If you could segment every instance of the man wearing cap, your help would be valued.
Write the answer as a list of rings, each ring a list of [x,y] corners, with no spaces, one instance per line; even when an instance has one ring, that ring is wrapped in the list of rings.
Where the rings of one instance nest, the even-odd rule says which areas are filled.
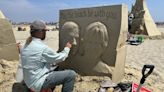
[[[51,64],[55,64],[56,65],[66,59],[72,46],[69,42],[66,45],[63,51],[62,51],[58,53],[55,52],[41,41],[44,40],[46,36],[46,26],[44,22],[40,20],[36,20],[30,25],[31,30],[30,32],[31,36],[26,42],[25,46],[24,47],[21,51],[21,57],[23,70],[24,80],[26,84],[28,87],[29,88],[35,92],[40,92],[43,90],[48,89],[52,89],[57,85],[63,84],[62,91],[63,92],[72,92],[73,90],[74,83],[76,74],[73,70],[56,71],[52,71],[50,67],[51,67]]]

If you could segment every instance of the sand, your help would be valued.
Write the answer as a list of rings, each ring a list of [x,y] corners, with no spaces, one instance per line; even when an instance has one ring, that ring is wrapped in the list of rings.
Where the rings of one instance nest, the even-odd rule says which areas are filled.
[[[135,46],[131,45],[127,45],[127,52],[126,61],[125,76],[123,80],[121,81],[125,82],[129,82],[133,81],[137,83],[139,83],[141,76],[142,78],[141,71],[141,70],[144,64],[151,64],[155,65],[155,69],[153,73],[149,76],[145,82],[144,86],[145,86],[154,92],[164,92],[164,71],[163,73],[164,65],[163,67],[164,61],[164,39],[156,40],[152,40],[146,39],[141,45]],[[0,92],[12,92],[12,85],[15,81],[15,75],[18,64],[18,61],[8,61],[0,59]],[[95,77],[97,76],[89,77],[90,76],[83,77],[79,75],[76,80],[74,92],[97,92],[98,89],[100,85],[99,86],[100,81],[105,80],[109,80],[109,78],[103,77]],[[59,32],[57,31],[48,31],[47,33],[47,37],[44,42],[50,47],[57,51],[58,47],[58,36]],[[29,35],[29,31],[16,31],[16,29],[14,29],[14,32],[16,39],[17,42],[21,42],[21,44],[24,44],[25,40]],[[60,92],[60,90],[61,86],[58,86],[55,92]],[[164,32],[164,27],[160,27],[159,30],[162,32]]]
[[[0,92],[12,92],[12,86],[15,81],[15,76],[18,64],[18,61],[5,61],[7,60],[0,59]]]

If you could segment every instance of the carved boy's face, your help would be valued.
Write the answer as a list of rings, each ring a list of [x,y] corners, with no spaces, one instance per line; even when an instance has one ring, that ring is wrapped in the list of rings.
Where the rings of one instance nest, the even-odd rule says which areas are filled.
[[[67,43],[67,42],[71,42],[73,46],[71,50],[71,53],[74,54],[76,53],[78,48],[78,45],[79,41],[78,43],[79,35],[79,28],[77,24],[73,22],[68,22],[64,23],[64,25],[62,27],[62,31],[61,29],[62,33],[63,45]]]

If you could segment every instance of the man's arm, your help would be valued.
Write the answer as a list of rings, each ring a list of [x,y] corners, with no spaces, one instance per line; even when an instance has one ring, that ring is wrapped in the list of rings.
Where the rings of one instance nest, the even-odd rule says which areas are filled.
[[[68,56],[70,49],[72,46],[69,42],[66,44],[66,46],[63,51],[62,51],[58,53],[54,52],[52,49],[48,48],[47,48],[44,50],[42,55],[45,61],[45,62],[52,63],[56,63],[56,64],[65,60]]]

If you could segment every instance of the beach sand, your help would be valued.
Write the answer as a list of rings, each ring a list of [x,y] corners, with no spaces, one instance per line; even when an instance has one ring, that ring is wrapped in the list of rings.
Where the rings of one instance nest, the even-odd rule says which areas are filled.
[[[155,67],[154,71],[146,80],[144,84],[148,89],[152,90],[152,92],[164,92],[164,70],[163,72],[164,66],[164,39],[157,40],[152,40],[146,39],[141,45],[135,46],[131,45],[127,45],[127,53],[125,65],[125,76],[122,82],[130,82],[132,81],[136,83],[139,83],[142,76],[141,72],[144,64],[151,64],[155,65]],[[18,63],[18,61],[8,61],[0,59],[0,92],[12,92],[12,85],[15,81],[15,74],[17,69]],[[95,77],[97,76],[89,77],[90,76],[83,77],[79,75],[77,77],[74,89],[74,92],[97,92],[98,89],[100,85],[99,84],[100,81],[105,80],[109,80],[109,78],[105,77]],[[47,37],[44,42],[50,47],[54,49],[56,52],[58,49],[59,38],[58,36],[59,32],[57,31],[48,31],[47,33]],[[29,31],[16,31],[14,28],[14,32],[16,39],[17,42],[21,42],[23,45],[26,39],[29,35]],[[60,92],[61,86],[60,86],[58,87],[57,87],[55,92]],[[164,32],[164,27],[160,27],[159,30],[162,32]]]

